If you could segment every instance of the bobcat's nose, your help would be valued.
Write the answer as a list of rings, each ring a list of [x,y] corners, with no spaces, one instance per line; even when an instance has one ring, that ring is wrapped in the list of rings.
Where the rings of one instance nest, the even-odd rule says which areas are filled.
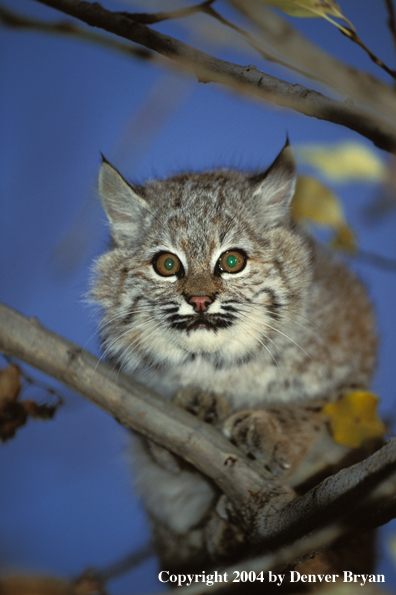
[[[188,303],[193,304],[194,306],[194,311],[197,312],[203,312],[207,310],[207,305],[211,304],[212,303],[212,299],[208,296],[194,296],[190,298],[189,297]]]

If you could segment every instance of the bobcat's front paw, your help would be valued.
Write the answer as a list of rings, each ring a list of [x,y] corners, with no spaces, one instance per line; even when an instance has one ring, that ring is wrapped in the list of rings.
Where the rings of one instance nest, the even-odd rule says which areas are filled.
[[[271,471],[276,476],[285,476],[291,468],[294,462],[293,446],[289,439],[282,433],[281,428],[276,419],[265,411],[261,410],[244,410],[231,415],[224,423],[222,429],[223,434],[233,443],[237,446],[248,456],[259,461]]]
[[[186,410],[205,422],[215,426],[220,426],[230,413],[230,409],[228,403],[225,398],[212,392],[206,392],[193,388],[187,388],[178,392],[173,399],[174,403]]]

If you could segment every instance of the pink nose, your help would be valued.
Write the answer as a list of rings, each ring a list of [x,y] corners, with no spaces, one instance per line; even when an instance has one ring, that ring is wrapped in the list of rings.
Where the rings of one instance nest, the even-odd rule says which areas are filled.
[[[189,299],[189,304],[194,304],[194,308],[195,312],[206,311],[207,309],[207,304],[211,304],[212,303],[212,299],[208,296],[194,296]]]

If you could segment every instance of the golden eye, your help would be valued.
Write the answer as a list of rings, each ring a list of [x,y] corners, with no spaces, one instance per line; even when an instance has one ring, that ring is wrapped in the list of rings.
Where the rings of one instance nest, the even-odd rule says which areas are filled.
[[[154,269],[159,275],[164,276],[170,276],[175,275],[182,270],[182,266],[180,261],[177,256],[171,253],[163,252],[155,256],[152,262]]]
[[[237,250],[230,250],[223,253],[220,257],[218,263],[218,267],[221,272],[234,273],[240,272],[245,267],[247,259],[245,253],[241,251]]]

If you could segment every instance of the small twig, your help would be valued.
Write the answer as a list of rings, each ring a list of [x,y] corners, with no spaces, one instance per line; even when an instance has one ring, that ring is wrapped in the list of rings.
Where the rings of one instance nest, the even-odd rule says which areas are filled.
[[[396,53],[396,14],[393,2],[393,0],[385,0],[385,4],[388,12],[388,26],[390,30],[392,37],[395,51]]]
[[[219,13],[210,6],[203,8],[201,12],[205,13],[213,18],[225,26],[233,30],[242,36],[246,41],[257,53],[268,61],[282,66],[286,68],[290,68],[290,64],[278,57],[276,57],[264,50],[262,46],[257,41],[254,36],[226,19]],[[303,75],[307,75],[306,71],[295,66],[293,70],[298,73]]]
[[[132,552],[117,561],[110,564],[107,567],[93,571],[95,575],[102,584],[104,584],[120,576],[129,572],[156,554],[153,544],[150,542],[139,549]]]
[[[360,38],[356,32],[348,27],[343,27],[339,29],[342,34],[361,47],[368,55],[372,61],[386,72],[392,77],[396,80],[396,71],[391,69],[379,58],[368,48]]]
[[[142,13],[120,12],[116,13],[129,18],[139,23],[149,25],[159,23],[168,20],[172,20],[187,17],[200,12],[206,12],[206,8],[212,4],[217,0],[207,0],[199,4],[186,8],[168,12],[148,13]]]
[[[92,43],[144,60],[163,62],[163,60],[155,53],[145,48],[134,46],[129,43],[124,43],[97,33],[82,28],[70,21],[47,22],[32,18],[23,16],[0,5],[0,23],[13,29],[30,30],[39,32],[76,38]]]
[[[396,259],[392,259],[378,254],[360,250],[354,255],[355,259],[365,264],[384,270],[391,272],[396,272]]]

